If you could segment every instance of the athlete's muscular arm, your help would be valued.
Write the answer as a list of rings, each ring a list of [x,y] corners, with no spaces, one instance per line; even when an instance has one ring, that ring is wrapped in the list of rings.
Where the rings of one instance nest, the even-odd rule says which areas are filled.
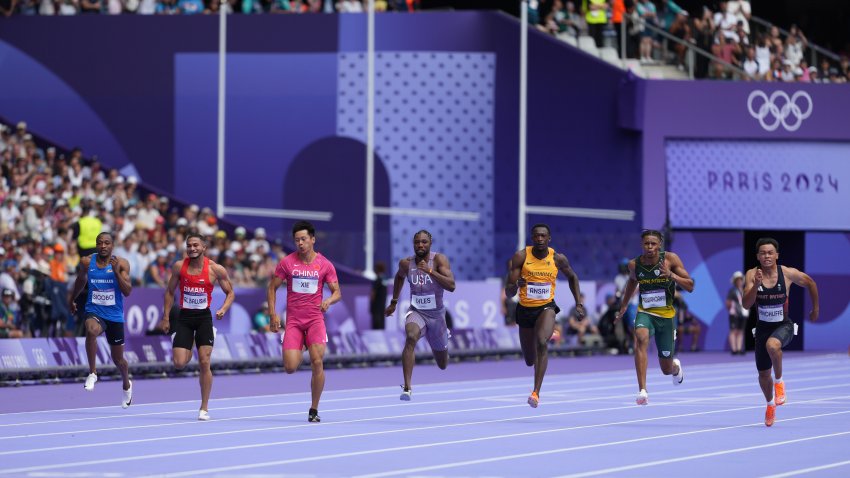
[[[567,258],[563,253],[556,253],[554,259],[558,270],[566,276],[569,282],[569,286],[574,297],[574,300],[576,304],[576,313],[579,319],[580,318],[584,317],[586,313],[584,305],[580,300],[581,293],[579,279],[577,275],[571,267]]]
[[[451,272],[448,257],[442,254],[437,254],[434,259],[434,265],[433,270],[427,270],[427,261],[423,261],[418,264],[418,268],[424,272],[429,273],[441,287],[450,292],[454,292],[455,288],[455,281],[452,270]]]
[[[624,316],[635,290],[638,285],[638,282],[635,275],[635,260],[631,260],[628,265],[629,273],[629,278],[623,293],[619,310],[615,316],[615,323],[619,321]]]
[[[170,276],[165,291],[163,311],[163,315],[161,324],[161,328],[166,334],[169,333],[170,325],[169,319],[169,314],[174,302],[174,290],[178,285],[181,267],[182,267],[183,261],[177,261],[172,267]]]
[[[113,255],[110,261],[113,268],[119,288],[125,297],[129,296],[132,290],[132,286],[129,273],[130,267],[129,262],[125,259],[114,256]]]
[[[216,312],[216,319],[221,320],[231,306],[235,299],[235,295],[231,281],[227,272],[226,268],[210,260],[210,269],[222,290],[226,295],[224,303]]]
[[[330,297],[322,301],[320,305],[320,309],[323,313],[327,311],[331,305],[341,300],[341,290],[338,282],[328,282],[326,284],[332,293]]]
[[[505,293],[507,297],[511,297],[515,296],[519,288],[526,286],[526,281],[521,276],[523,263],[526,259],[526,251],[523,249],[515,253],[511,260],[507,280],[506,279]]]
[[[274,333],[278,332],[280,327],[280,318],[276,309],[276,292],[278,288],[286,283],[286,281],[273,273],[267,289],[267,302],[268,302],[271,320],[270,321],[270,331]]]
[[[81,258],[76,279],[69,300],[69,306],[71,314],[76,314],[77,310],[76,299],[85,287],[87,282],[88,270],[90,264],[91,256]]]
[[[743,298],[742,300],[744,308],[748,309],[752,307],[756,301],[757,291],[763,280],[763,275],[760,268],[756,266],[756,268],[748,270],[745,277]]]
[[[405,259],[400,260],[397,273],[394,278],[393,285],[392,298],[390,303],[385,310],[385,316],[391,316],[395,311],[399,296],[404,285],[405,279],[409,270],[409,259],[405,258]]]
[[[809,314],[810,321],[814,322],[818,319],[819,313],[819,296],[817,286],[814,280],[805,273],[794,268],[781,266],[785,277],[795,284],[805,288],[808,290],[812,303],[812,309]]]
[[[680,257],[676,254],[671,252],[667,252],[664,263],[660,264],[660,269],[661,275],[667,277],[679,286],[689,292],[692,292],[694,288],[694,281],[686,270]]]

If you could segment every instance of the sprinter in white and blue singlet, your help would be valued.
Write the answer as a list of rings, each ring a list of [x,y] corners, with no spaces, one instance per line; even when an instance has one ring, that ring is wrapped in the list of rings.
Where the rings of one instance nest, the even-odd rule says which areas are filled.
[[[761,238],[756,243],[758,267],[748,270],[745,279],[745,288],[743,296],[743,307],[749,308],[756,304],[758,311],[758,320],[755,330],[755,354],[760,386],[767,402],[765,417],[765,426],[772,426],[775,420],[776,407],[787,402],[782,371],[782,349],[790,343],[796,333],[796,326],[788,315],[788,286],[787,281],[807,289],[813,304],[809,316],[812,322],[817,320],[819,313],[819,296],[815,281],[805,273],[794,268],[778,265],[779,251],[779,242],[772,238]]]
[[[112,359],[122,377],[123,393],[121,403],[122,408],[128,408],[132,401],[132,383],[129,378],[128,364],[124,356],[124,320],[123,297],[129,296],[132,290],[129,261],[112,255],[114,242],[112,235],[106,231],[96,235],[96,253],[81,259],[79,270],[70,298],[69,305],[71,314],[77,314],[76,299],[87,285],[88,289],[85,311],[86,349],[90,372],[86,379],[84,386],[85,391],[92,391],[98,379],[96,368],[97,337],[105,332]]]
[[[223,305],[215,312],[217,321],[222,319],[234,301],[235,295],[226,269],[205,256],[207,242],[199,233],[189,233],[186,238],[186,258],[173,264],[165,293],[161,329],[167,333],[172,329],[174,333],[172,345],[173,364],[178,371],[185,367],[191,359],[193,344],[197,346],[201,395],[201,402],[198,420],[205,421],[209,420],[208,403],[212,385],[211,358],[215,337],[211,309],[211,295],[216,281],[226,295]],[[180,313],[175,324],[170,324],[168,313],[171,309],[175,296],[174,292],[179,283],[179,300]]]
[[[412,372],[415,362],[415,345],[424,333],[428,341],[438,367],[442,370],[446,369],[448,362],[448,331],[446,323],[446,312],[443,302],[443,291],[454,292],[455,282],[447,256],[430,250],[432,243],[431,234],[424,229],[415,234],[413,240],[414,256],[402,259],[394,279],[392,298],[385,312],[386,317],[394,314],[399,295],[406,279],[410,286],[410,307],[405,316],[405,328],[406,340],[402,355],[404,384],[402,386],[401,400],[408,401],[412,399]]]
[[[646,389],[646,377],[648,360],[647,353],[650,336],[654,336],[661,371],[665,375],[672,375],[673,385],[680,385],[684,379],[684,373],[679,359],[672,356],[675,349],[676,331],[675,317],[677,313],[673,305],[676,286],[690,292],[694,290],[694,282],[677,254],[663,250],[663,234],[656,230],[644,230],[641,235],[642,254],[628,263],[629,277],[615,321],[619,321],[625,314],[632,296],[637,288],[639,292],[639,305],[634,327],[635,354],[634,358],[639,390],[636,400],[637,405],[648,405],[648,393]]]
[[[559,271],[567,277],[576,305],[576,313],[580,319],[586,315],[581,296],[579,279],[571,267],[566,256],[549,247],[551,236],[549,227],[545,224],[535,224],[531,229],[532,246],[526,247],[516,252],[509,263],[509,270],[505,288],[506,298],[514,297],[519,290],[519,302],[515,312],[522,352],[527,366],[534,367],[534,387],[527,401],[531,407],[536,408],[540,400],[539,395],[545,373],[548,366],[548,343],[555,329],[555,317],[560,310],[554,300],[557,275]]]

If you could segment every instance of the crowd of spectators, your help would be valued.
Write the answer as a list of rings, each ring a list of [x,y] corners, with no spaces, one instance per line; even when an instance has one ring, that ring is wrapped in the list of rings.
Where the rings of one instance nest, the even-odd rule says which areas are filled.
[[[0,15],[8,16],[15,15],[59,15],[100,14],[117,15],[121,14],[158,15],[176,15],[211,14],[218,13],[222,3],[227,13],[257,14],[272,13],[356,13],[365,11],[365,0],[177,0],[0,0]],[[419,8],[420,0],[375,0],[375,11],[413,11]]]
[[[638,59],[642,64],[671,63],[684,71],[688,66],[688,46],[665,38],[657,30],[661,30],[684,42],[698,47],[724,61],[713,61],[706,56],[697,55],[693,65],[695,78],[736,79],[789,82],[841,83],[850,81],[850,60],[844,55],[837,63],[822,55],[818,65],[809,64],[809,43],[804,33],[794,24],[785,36],[776,25],[765,29],[753,21],[750,0],[719,0],[711,7],[705,6],[698,12],[690,12],[682,8],[673,0],[531,0],[529,4],[529,21],[541,30],[555,35],[564,34],[577,37],[587,35],[594,37],[597,47],[611,46],[620,51],[622,31],[625,31],[626,57]],[[738,67],[746,73],[730,68],[728,64]]]
[[[94,253],[92,234],[81,234],[81,229],[112,232],[115,243],[114,254],[129,260],[133,286],[165,287],[169,266],[184,256],[185,236],[194,231],[210,238],[207,254],[227,268],[234,285],[238,287],[265,287],[278,260],[285,254],[280,240],[270,242],[262,228],[257,228],[250,236],[244,227],[223,227],[210,208],[175,204],[166,197],[141,191],[136,176],[122,176],[117,170],[104,168],[96,159],[87,162],[78,148],[62,153],[55,148],[37,144],[24,121],[13,127],[0,124],[0,269],[0,291],[4,300],[0,313],[0,337],[12,331],[12,335],[73,335],[78,324],[69,315],[68,296],[81,255]]]

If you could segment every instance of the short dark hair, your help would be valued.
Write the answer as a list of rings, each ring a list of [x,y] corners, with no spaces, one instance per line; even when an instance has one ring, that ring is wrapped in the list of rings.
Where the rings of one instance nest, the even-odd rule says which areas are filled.
[[[779,252],[779,244],[777,240],[773,238],[769,237],[764,237],[758,239],[756,243],[756,251],[758,252],[761,246],[766,245],[773,245],[776,251]]]
[[[432,236],[430,232],[424,229],[419,231],[414,234],[414,241],[416,237],[417,236],[421,234],[424,234],[428,236],[429,240],[433,242]]]
[[[108,236],[114,241],[114,239],[111,232],[105,231],[104,232],[100,232],[96,237],[96,241],[99,240],[100,240],[101,236],[107,235]]]
[[[534,229],[539,228],[545,228],[547,232],[547,234],[551,235],[551,231],[549,226],[547,224],[543,223],[537,223],[532,226],[530,230],[532,233]]]
[[[661,243],[664,243],[664,239],[663,235],[660,231],[656,230],[646,229],[641,234],[641,239],[651,235],[657,237]]]
[[[194,232],[190,232],[186,237],[186,244],[192,238],[197,238],[204,244],[206,244],[206,238],[202,235],[200,233]]]
[[[315,229],[311,222],[306,221],[302,220],[295,223],[292,228],[292,232],[293,238],[297,232],[305,229],[310,237],[315,237]]]

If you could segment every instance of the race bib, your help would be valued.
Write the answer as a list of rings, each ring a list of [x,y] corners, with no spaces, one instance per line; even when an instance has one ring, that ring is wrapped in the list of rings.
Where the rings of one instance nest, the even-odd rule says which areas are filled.
[[[552,283],[543,283],[527,282],[526,289],[526,298],[531,299],[547,300],[551,298]]]
[[[433,310],[437,308],[436,303],[436,298],[434,294],[428,295],[412,295],[411,299],[411,303],[416,309],[421,310]]]
[[[767,322],[780,322],[784,320],[784,304],[777,304],[775,305],[759,305],[758,308],[759,316],[759,320]]]
[[[665,307],[666,305],[666,294],[664,290],[654,290],[641,293],[641,297],[642,305],[644,309],[652,308]]]
[[[195,293],[183,291],[183,298],[182,309],[195,309],[200,310],[208,308],[209,306],[207,299],[207,295],[204,293]]]
[[[297,293],[308,294],[315,294],[318,290],[318,279],[312,278],[299,278],[293,277],[292,282],[292,291]]]
[[[106,290],[93,290],[92,293],[91,300],[93,304],[103,306],[113,306],[116,304],[115,297],[115,289],[108,289]]]

